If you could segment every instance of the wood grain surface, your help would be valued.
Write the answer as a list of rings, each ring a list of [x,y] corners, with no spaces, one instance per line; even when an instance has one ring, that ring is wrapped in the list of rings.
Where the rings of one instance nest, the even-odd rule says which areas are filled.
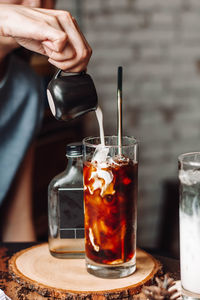
[[[135,273],[125,278],[117,279],[101,279],[87,273],[84,259],[59,259],[52,257],[49,253],[48,246],[46,243],[41,245],[37,245],[18,252],[9,260],[9,270],[12,275],[12,278],[19,284],[36,295],[51,299],[85,299],[97,300],[112,299],[126,299],[140,292],[143,285],[152,282],[154,276],[161,271],[161,263],[146,252],[139,249],[137,251],[137,269]],[[43,299],[41,298],[30,298],[30,293],[26,299]]]

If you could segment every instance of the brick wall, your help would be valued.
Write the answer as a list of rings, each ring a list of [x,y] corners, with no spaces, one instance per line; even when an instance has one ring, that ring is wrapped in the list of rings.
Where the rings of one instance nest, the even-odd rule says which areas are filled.
[[[163,204],[163,183],[170,179],[177,180],[177,156],[181,153],[189,151],[198,151],[200,147],[200,30],[200,0],[83,0],[82,5],[81,24],[84,32],[93,49],[93,56],[88,69],[95,81],[99,96],[99,103],[103,109],[104,114],[105,134],[116,134],[116,82],[117,66],[121,64],[124,68],[124,83],[123,87],[124,103],[124,134],[135,136],[140,142],[140,157],[138,215],[138,243],[143,246],[150,247],[155,247],[157,243]],[[98,134],[94,114],[90,113],[85,118],[87,126],[86,135]],[[60,0],[59,5],[70,10],[75,2],[71,0]]]

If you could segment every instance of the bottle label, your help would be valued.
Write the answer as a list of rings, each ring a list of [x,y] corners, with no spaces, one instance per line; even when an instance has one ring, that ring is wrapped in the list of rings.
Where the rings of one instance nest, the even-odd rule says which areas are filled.
[[[70,238],[75,239],[80,238],[84,238],[84,219],[83,196],[83,188],[60,188],[59,187],[58,192],[60,207],[60,238]]]

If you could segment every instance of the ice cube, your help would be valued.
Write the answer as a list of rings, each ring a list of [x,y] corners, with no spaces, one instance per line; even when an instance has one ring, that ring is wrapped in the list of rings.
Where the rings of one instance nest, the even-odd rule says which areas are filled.
[[[109,148],[104,146],[100,144],[96,147],[95,153],[94,151],[94,155],[92,159],[92,162],[96,161],[98,163],[105,163],[107,159],[109,151]]]
[[[183,171],[185,170],[180,170],[179,173],[179,178],[181,182],[182,183],[186,185],[190,185],[188,186],[195,184],[200,183],[200,171],[198,170],[191,170]]]

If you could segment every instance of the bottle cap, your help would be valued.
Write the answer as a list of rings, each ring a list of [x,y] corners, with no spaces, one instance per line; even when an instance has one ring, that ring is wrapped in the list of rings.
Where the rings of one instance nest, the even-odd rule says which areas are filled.
[[[66,150],[66,155],[69,156],[79,156],[83,155],[83,144],[80,142],[76,142],[78,143],[71,143],[67,145]]]

